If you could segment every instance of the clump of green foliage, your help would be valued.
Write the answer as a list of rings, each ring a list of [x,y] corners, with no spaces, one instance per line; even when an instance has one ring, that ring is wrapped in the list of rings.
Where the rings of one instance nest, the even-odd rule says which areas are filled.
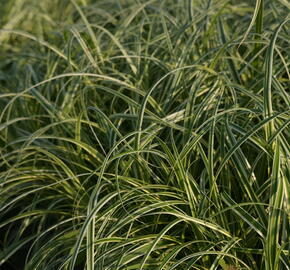
[[[0,220],[0,266],[4,269],[46,270],[59,269],[119,269],[152,269],[156,270],[213,269],[289,270],[290,230],[289,97],[289,3],[284,0],[271,1],[199,0],[170,1],[166,0],[0,0]]]

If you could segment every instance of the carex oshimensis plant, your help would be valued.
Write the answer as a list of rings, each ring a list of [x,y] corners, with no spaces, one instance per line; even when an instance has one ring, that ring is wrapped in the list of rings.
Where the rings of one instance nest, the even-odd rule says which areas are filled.
[[[89,269],[173,269],[268,269],[290,269],[289,256],[289,209],[290,192],[289,181],[289,22],[287,1],[168,1],[120,0],[116,1],[86,0],[56,1],[13,0],[1,1],[0,60],[0,146],[0,264],[3,269]]]

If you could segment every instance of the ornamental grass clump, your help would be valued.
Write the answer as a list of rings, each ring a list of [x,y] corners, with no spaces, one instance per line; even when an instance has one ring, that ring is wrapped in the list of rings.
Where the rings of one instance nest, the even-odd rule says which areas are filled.
[[[0,1],[0,221],[0,269],[50,270],[57,269],[74,270],[81,269],[94,270],[117,269],[160,270],[209,269],[290,270],[290,225],[289,104],[289,3],[283,0],[276,1],[260,0],[253,1],[220,0],[197,1],[139,0],[66,0],[60,1],[16,0]]]

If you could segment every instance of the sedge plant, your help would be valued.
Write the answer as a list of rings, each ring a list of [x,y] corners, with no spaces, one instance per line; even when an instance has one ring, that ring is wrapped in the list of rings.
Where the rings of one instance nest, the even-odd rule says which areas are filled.
[[[50,270],[56,269],[73,270],[83,269],[92,270],[150,270],[219,269],[290,270],[290,239],[289,92],[289,3],[284,0],[273,1],[199,0],[172,1],[166,0],[44,0],[0,0],[0,265],[1,269]]]

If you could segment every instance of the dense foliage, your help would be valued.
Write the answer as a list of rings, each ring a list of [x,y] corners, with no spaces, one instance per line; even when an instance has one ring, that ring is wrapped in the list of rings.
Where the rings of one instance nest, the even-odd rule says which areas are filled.
[[[289,91],[289,5],[289,1],[188,0],[178,1],[158,0],[0,0],[0,254],[0,268],[33,270],[72,269],[140,269],[180,270],[189,269],[241,269],[262,270],[289,269],[290,236]]]

